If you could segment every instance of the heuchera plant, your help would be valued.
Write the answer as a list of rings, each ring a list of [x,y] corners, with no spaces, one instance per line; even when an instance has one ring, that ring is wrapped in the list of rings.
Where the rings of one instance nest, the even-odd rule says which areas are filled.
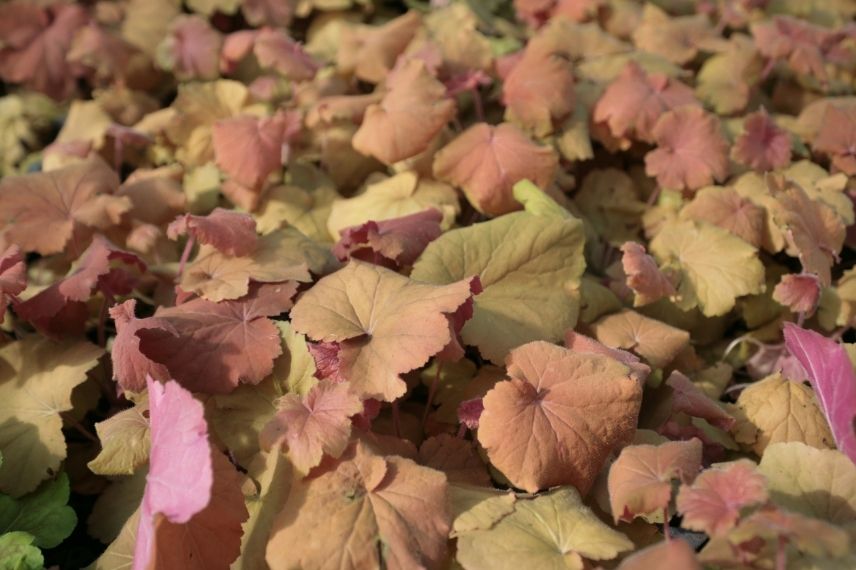
[[[856,216],[856,9],[852,2],[784,0],[118,0],[7,0],[0,10],[0,568],[132,570],[565,569],[856,568]]]

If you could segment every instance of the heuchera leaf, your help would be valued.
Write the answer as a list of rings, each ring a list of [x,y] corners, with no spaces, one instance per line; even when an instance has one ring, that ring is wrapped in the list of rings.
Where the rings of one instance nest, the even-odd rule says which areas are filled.
[[[300,298],[291,313],[293,327],[313,340],[339,343],[337,356],[342,375],[349,381],[357,395],[391,401],[404,394],[406,387],[399,375],[423,365],[452,341],[448,317],[471,297],[471,277],[445,286],[433,285],[412,280],[380,267],[353,260],[345,268],[320,280],[318,284]]]
[[[622,256],[622,265],[626,278],[626,285],[634,291],[634,306],[642,306],[672,295],[676,293],[674,285],[667,276],[661,271],[652,257],[648,255],[644,246],[635,242],[626,242],[621,246]]]
[[[274,521],[265,559],[272,570],[281,570],[298,567],[307,568],[375,567],[440,569],[445,561],[447,538],[451,524],[446,498],[447,484],[445,475],[399,456],[381,456],[374,453],[361,442],[356,442],[342,457],[339,462],[296,483],[284,507]]]
[[[540,50],[527,50],[505,78],[502,93],[502,101],[506,108],[506,119],[541,137],[548,135],[553,131],[553,123],[562,119],[574,109],[575,97],[572,67],[569,61],[559,53],[545,53]]]
[[[671,539],[651,545],[625,558],[617,568],[619,570],[645,570],[656,567],[670,568],[684,570],[702,570],[703,566],[698,560],[695,552],[686,540],[679,539]]]
[[[742,391],[736,403],[735,416],[738,422],[734,429],[735,438],[740,443],[754,450],[756,454],[762,455],[768,445],[780,442],[797,441],[816,447],[823,448],[832,447],[834,440],[814,393],[808,386],[776,373],[752,384]]]
[[[743,125],[744,131],[736,140],[732,152],[732,157],[738,162],[759,171],[767,171],[785,167],[790,164],[791,152],[791,141],[788,133],[779,128],[763,108],[761,110],[746,117]]]
[[[653,368],[665,368],[682,351],[689,345],[689,334],[685,331],[670,326],[656,319],[652,319],[632,310],[626,309],[604,317],[591,325],[591,330],[598,341],[610,347],[622,349],[639,355]]]
[[[104,229],[119,223],[122,213],[130,209],[130,201],[126,198],[118,198],[111,195],[119,186],[118,177],[101,159],[94,159],[49,172],[6,177],[0,183],[0,231],[6,240],[19,246],[25,252],[33,251],[45,255],[62,252],[71,244],[74,255],[82,252],[95,229]]]
[[[683,486],[677,496],[677,509],[683,515],[682,527],[714,535],[722,535],[735,526],[744,508],[765,503],[768,498],[766,478],[757,472],[756,465],[746,459],[715,466],[701,473],[690,486]]]
[[[695,438],[688,441],[667,442],[658,446],[650,445],[633,445],[624,448],[609,470],[608,483],[610,502],[613,519],[630,521],[637,516],[662,512],[670,504],[672,489],[671,480],[676,479],[688,484],[694,480],[701,466],[702,442]]]
[[[0,321],[2,321],[8,304],[12,300],[25,289],[27,284],[26,267],[22,253],[18,246],[12,245],[0,256]]]
[[[466,570],[510,570],[526,566],[561,569],[584,568],[584,559],[597,560],[611,560],[621,552],[632,549],[632,543],[627,537],[604,524],[582,501],[579,493],[573,488],[564,487],[530,500],[520,500],[514,503],[513,511],[500,519],[497,523],[459,534],[457,559]]]
[[[765,212],[763,208],[757,205],[733,188],[712,186],[703,188],[696,193],[692,201],[685,205],[680,212],[680,218],[693,220],[701,222],[708,222],[724,229],[755,247],[761,247],[765,230]]]
[[[428,246],[415,265],[411,276],[415,279],[438,284],[450,283],[477,274],[484,291],[475,297],[473,318],[461,330],[464,343],[478,347],[483,356],[495,363],[501,363],[512,348],[534,340],[560,340],[565,331],[575,326],[579,309],[579,302],[567,292],[576,289],[583,269],[583,229],[579,220],[540,217],[522,212],[505,215],[495,220],[447,232]]]
[[[656,177],[659,184],[666,188],[684,190],[695,190],[711,183],[724,180],[728,173],[727,143],[720,131],[719,121],[715,116],[705,112],[701,107],[693,105],[684,105],[662,115],[657,121],[652,131],[652,136],[657,145],[656,149],[649,152],[645,157],[646,172],[649,176]]]
[[[63,420],[59,414],[72,410],[72,390],[86,381],[86,373],[97,365],[102,349],[86,342],[67,342],[57,343],[34,335],[0,347],[0,446],[4,461],[0,471],[0,491],[15,497],[19,497],[35,489],[43,479],[57,472],[67,453],[67,447],[62,431]]]
[[[82,254],[75,268],[64,278],[54,283],[29,299],[15,306],[15,311],[21,318],[29,321],[39,328],[51,332],[57,337],[65,327],[74,330],[63,318],[61,312],[70,304],[82,305],[98,290],[108,299],[128,293],[135,287],[135,276],[115,262],[120,262],[127,266],[136,266],[138,271],[145,271],[146,265],[141,258],[134,254],[117,248],[101,235],[96,235],[91,244]],[[52,322],[59,315],[59,324]]]
[[[521,205],[513,198],[512,188],[516,182],[527,178],[540,188],[546,188],[552,182],[558,161],[556,153],[551,149],[535,144],[516,127],[506,123],[496,126],[480,123],[471,127],[439,151],[435,157],[433,169],[435,177],[462,189],[473,206],[480,211],[490,215],[499,215],[520,209]]]
[[[823,122],[813,142],[813,148],[831,157],[832,165],[849,176],[856,174],[856,157],[853,152],[856,142],[853,132],[856,127],[856,113],[851,107],[841,108],[834,105],[829,105],[823,118]]]
[[[397,58],[407,47],[422,22],[420,15],[412,10],[399,17],[391,20],[380,26],[355,26],[345,30],[338,47],[337,60],[339,70],[348,74],[352,73],[359,79],[373,83],[379,83],[393,67]]]
[[[387,91],[380,103],[370,105],[366,110],[363,122],[353,137],[353,146],[359,152],[376,158],[386,164],[391,164],[414,156],[427,149],[433,139],[454,115],[456,110],[455,102],[446,96],[446,88],[430,74],[422,62],[411,60],[391,74],[387,82]]]
[[[835,443],[841,451],[856,463],[856,374],[844,348],[836,342],[817,333],[787,322],[784,326],[784,332],[787,348],[800,362],[805,369],[835,439]]]
[[[166,367],[171,376],[186,388],[207,393],[229,393],[241,383],[257,384],[272,372],[274,359],[282,352],[278,330],[269,318],[291,309],[296,283],[268,284],[257,286],[243,299],[215,303],[202,299],[195,299],[175,307],[162,307],[143,324],[136,324],[134,331],[139,338],[139,351],[149,360]],[[171,327],[165,328],[158,325],[156,319],[166,320]],[[138,384],[139,378],[124,380],[129,386]]]
[[[375,263],[392,269],[412,266],[429,243],[441,235],[442,231],[440,225],[443,216],[439,210],[432,208],[413,214],[378,222],[370,221],[357,226],[342,230],[342,236],[332,249],[333,253],[342,261],[352,258]]]
[[[779,303],[789,308],[792,312],[812,314],[817,306],[821,292],[820,281],[816,275],[808,273],[802,274],[791,274],[783,275],[773,292],[773,299]]]
[[[107,475],[132,475],[148,461],[150,449],[150,434],[148,417],[149,409],[147,397],[143,397],[133,407],[121,411],[107,419],[94,425],[102,448],[98,455],[86,465],[95,473]]]
[[[715,316],[724,314],[733,308],[736,298],[748,294],[760,293],[764,286],[764,267],[758,258],[756,248],[716,226],[706,223],[679,222],[667,223],[650,243],[650,249],[662,268],[674,269],[679,275],[677,306],[687,309],[698,306],[706,316]]]
[[[249,215],[219,208],[215,208],[211,213],[205,216],[199,216],[188,214],[179,217],[168,226],[167,234],[170,239],[176,240],[179,236],[187,234],[201,244],[210,245],[223,253],[233,256],[248,256],[255,250],[258,240],[255,220]]]
[[[142,502],[134,556],[134,570],[146,570],[153,555],[156,515],[162,514],[173,523],[186,523],[209,504],[212,496],[213,472],[207,425],[202,404],[193,398],[192,394],[173,381],[162,384],[148,377],[147,382],[150,406],[151,442],[150,464],[145,491]]]
[[[478,440],[487,450],[491,462],[516,486],[530,492],[561,484],[572,484],[584,494],[588,491],[604,462],[614,449],[632,439],[641,403],[641,386],[626,366],[606,356],[576,353],[545,342],[534,342],[512,350],[507,359],[509,379],[499,383],[484,396],[484,410],[479,421]]]
[[[629,62],[620,74],[607,88],[594,107],[593,118],[595,122],[606,122],[612,135],[617,138],[635,138],[647,142],[654,142],[653,129],[657,121],[664,112],[683,105],[699,104],[695,99],[692,90],[681,82],[662,74],[648,75],[636,62]]]
[[[308,473],[310,469],[320,464],[324,455],[337,459],[348,445],[351,429],[350,417],[364,410],[360,398],[352,393],[349,384],[335,384],[328,381],[322,381],[310,390],[307,395],[300,397],[294,394],[287,394],[278,401],[276,414],[260,434],[263,447],[282,446],[299,472]]]
[[[735,419],[716,402],[709,397],[687,377],[676,369],[670,375],[665,384],[672,389],[672,413],[684,413],[690,416],[704,419],[713,425],[727,431],[735,425]]]

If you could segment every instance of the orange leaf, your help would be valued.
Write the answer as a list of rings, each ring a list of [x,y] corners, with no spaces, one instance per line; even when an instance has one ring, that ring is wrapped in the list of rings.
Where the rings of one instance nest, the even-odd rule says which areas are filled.
[[[650,445],[635,445],[624,448],[609,470],[608,485],[612,514],[616,523],[621,520],[630,521],[635,517],[663,511],[670,504],[673,478],[688,484],[694,479],[700,468],[702,455],[702,442],[696,438],[688,441],[667,442],[658,446]]]
[[[479,442],[486,448],[491,462],[516,486],[530,492],[561,484],[571,484],[586,494],[609,455],[616,447],[629,441],[635,432],[641,400],[641,387],[628,368],[614,359],[601,355],[576,353],[542,341],[535,341],[512,350],[507,359],[509,380],[500,382],[486,394],[478,432]]]

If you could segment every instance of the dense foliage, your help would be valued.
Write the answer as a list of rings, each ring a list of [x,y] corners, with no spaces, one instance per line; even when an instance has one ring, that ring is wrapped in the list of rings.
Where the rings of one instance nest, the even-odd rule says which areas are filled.
[[[850,0],[410,0],[402,4],[369,0],[11,0],[0,9],[0,568],[189,569],[542,569],[855,568],[856,532],[856,306],[854,207],[856,196],[856,5]]]

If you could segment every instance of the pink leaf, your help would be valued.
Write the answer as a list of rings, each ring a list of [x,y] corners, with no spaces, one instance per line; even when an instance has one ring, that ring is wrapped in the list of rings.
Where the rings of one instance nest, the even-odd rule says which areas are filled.
[[[699,105],[693,94],[692,89],[677,80],[658,74],[648,76],[642,68],[634,62],[629,62],[621,73],[607,88],[596,104],[593,117],[596,122],[606,122],[612,135],[619,138],[634,137],[647,142],[653,142],[653,128],[660,116],[667,111],[683,105],[691,104]]]
[[[713,115],[705,112],[701,107],[686,105],[663,114],[655,125],[652,133],[658,148],[649,152],[645,157],[646,173],[650,176],[655,176],[659,185],[666,188],[694,190],[718,181],[724,180],[728,173],[727,143],[720,130],[719,120]]]
[[[643,245],[633,242],[625,242],[621,247],[622,255],[622,266],[626,277],[626,284],[636,295],[634,302],[634,306],[641,306],[675,294],[675,287],[668,278],[658,267],[656,262],[646,251]]]
[[[290,309],[297,285],[293,282],[252,286],[249,295],[237,300],[215,303],[199,298],[187,302],[175,307],[159,309],[154,316],[169,322],[178,334],[178,338],[171,332],[158,327],[145,328],[141,326],[136,332],[140,340],[140,350],[144,356],[167,367],[171,375],[186,388],[205,393],[230,393],[240,382],[256,384],[272,372],[274,359],[282,352],[280,337],[276,327],[268,317],[276,316]]]
[[[26,266],[22,252],[18,246],[12,244],[0,257],[0,321],[3,320],[6,308],[9,300],[24,290],[27,282]]]
[[[839,450],[856,463],[856,403],[856,374],[845,349],[836,342],[813,331],[807,330],[791,323],[784,323],[784,334],[787,348],[800,362],[805,369],[829,424]]]
[[[441,212],[435,209],[428,209],[421,212],[378,222],[372,221],[343,230],[340,240],[333,248],[333,253],[342,261],[353,258],[376,263],[392,269],[411,266],[430,242],[439,237],[442,232],[440,225],[442,218]]]
[[[213,481],[212,457],[203,405],[189,392],[173,381],[162,384],[148,378],[151,433],[151,449],[146,486],[141,506],[141,512],[134,557],[133,570],[147,570],[154,546],[155,516],[162,513],[171,523],[185,523],[210,504]]]
[[[152,377],[159,380],[165,380],[169,378],[169,372],[165,366],[151,360],[140,351],[140,339],[136,334],[138,330],[148,328],[160,329],[178,338],[178,332],[167,320],[154,317],[139,320],[135,316],[136,301],[132,299],[110,308],[109,313],[115,324],[117,332],[111,351],[111,356],[113,367],[113,377],[123,389],[135,392],[141,392],[146,386],[147,377]]]
[[[208,244],[228,255],[237,256],[248,256],[255,250],[257,243],[256,222],[250,215],[220,208],[216,208],[206,216],[199,216],[188,214],[179,217],[168,226],[167,233],[168,237],[174,240],[184,234],[189,234],[201,244]]]
[[[351,424],[350,417],[363,411],[363,405],[358,396],[351,392],[349,384],[322,381],[311,389],[309,393],[302,398],[295,394],[286,394],[279,402],[277,413],[264,428],[260,436],[263,446],[268,448],[280,443],[288,450],[288,455],[297,469],[304,473],[320,464],[324,455],[338,459],[348,444],[351,432]]]
[[[738,162],[759,171],[767,171],[785,167],[791,162],[791,143],[789,134],[776,125],[763,108],[759,111],[747,116],[744,122],[744,131],[736,140],[732,152],[733,158]]]
[[[820,281],[817,275],[808,273],[802,274],[789,274],[782,276],[781,280],[776,286],[773,292],[773,299],[779,303],[789,308],[792,312],[812,314],[815,309],[820,297],[821,288]]]

